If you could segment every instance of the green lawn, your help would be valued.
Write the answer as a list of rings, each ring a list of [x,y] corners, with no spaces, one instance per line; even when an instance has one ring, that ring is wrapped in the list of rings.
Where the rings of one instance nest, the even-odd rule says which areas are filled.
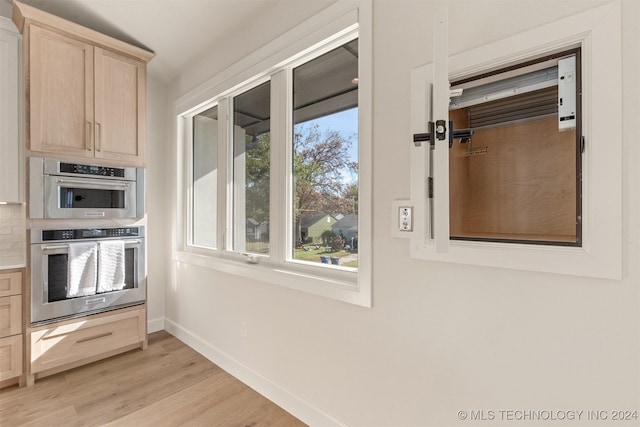
[[[294,259],[299,260],[321,263],[321,256],[334,257],[341,258],[351,254],[351,252],[344,250],[332,252],[330,248],[321,247],[317,250],[314,245],[307,245],[308,250],[300,249],[295,249],[293,255]],[[251,242],[246,245],[248,252],[255,253],[261,253],[268,254],[269,250],[268,243],[255,242]],[[358,267],[358,260],[354,260],[340,264],[341,266],[354,268]]]
[[[305,246],[310,250],[298,249],[294,249],[294,259],[321,263],[321,256],[334,257],[340,258],[351,254],[351,252],[344,250],[333,252],[328,248],[321,247],[320,249],[315,249],[315,246]],[[343,266],[357,268],[358,264],[357,259],[344,264],[340,264]]]

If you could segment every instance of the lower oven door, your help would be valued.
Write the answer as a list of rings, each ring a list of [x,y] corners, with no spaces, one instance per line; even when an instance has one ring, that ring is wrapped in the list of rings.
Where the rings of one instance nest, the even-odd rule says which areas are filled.
[[[100,293],[94,295],[78,297],[67,297],[69,261],[69,246],[63,243],[52,243],[32,244],[31,249],[31,324],[43,323],[134,305],[144,302],[146,297],[145,247],[144,238],[125,240],[125,286],[122,290]]]

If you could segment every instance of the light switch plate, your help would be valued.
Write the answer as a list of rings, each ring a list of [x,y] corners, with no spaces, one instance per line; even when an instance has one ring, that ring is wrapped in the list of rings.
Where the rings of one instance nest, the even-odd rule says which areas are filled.
[[[414,226],[414,207],[412,201],[408,200],[394,200],[392,203],[392,221],[391,234],[393,237],[404,238],[410,238],[412,234]]]
[[[401,206],[399,209],[399,220],[398,227],[400,231],[407,232],[413,230],[413,207],[409,206]]]

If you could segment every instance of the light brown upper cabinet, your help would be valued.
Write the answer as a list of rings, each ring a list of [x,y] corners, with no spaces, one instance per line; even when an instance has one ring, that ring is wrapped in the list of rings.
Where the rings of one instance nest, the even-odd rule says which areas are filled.
[[[97,163],[124,165],[145,166],[146,158],[145,122],[146,118],[146,63],[153,57],[152,53],[20,3],[14,2],[14,21],[23,34],[25,54],[25,71],[27,90],[27,136],[29,153],[60,158],[74,158],[91,159]]]

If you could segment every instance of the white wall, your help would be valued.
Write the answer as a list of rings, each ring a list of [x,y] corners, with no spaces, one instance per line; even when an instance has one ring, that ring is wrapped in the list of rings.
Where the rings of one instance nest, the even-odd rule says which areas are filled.
[[[366,309],[182,263],[171,262],[167,279],[165,310],[167,327],[309,423],[328,424],[331,418],[351,426],[542,425],[535,423],[501,421],[483,422],[459,421],[459,410],[509,410],[640,410],[640,262],[639,196],[640,169],[636,130],[640,109],[640,53],[640,2],[623,0],[624,145],[623,188],[624,280],[614,281],[410,260],[407,241],[390,237],[391,201],[409,197],[409,160],[411,145],[409,122],[409,70],[431,60],[430,18],[435,2],[374,0],[374,271],[374,308]],[[599,1],[451,1],[450,6],[450,51],[463,51],[603,3]],[[199,84],[202,78],[231,64],[265,43],[247,24],[244,37],[216,57],[216,50],[169,85],[166,101],[170,113],[174,100]],[[171,217],[162,213],[171,211],[177,202],[158,194],[166,194],[166,184],[176,182],[174,152],[156,156],[151,148],[149,174],[158,177],[160,168],[169,167],[174,175],[151,187],[149,225],[154,233],[176,228]],[[153,271],[161,272],[168,253],[152,249]],[[300,22],[305,13],[270,22],[275,28]],[[159,307],[161,296],[150,294],[150,307]],[[248,324],[248,339],[241,339],[240,322]],[[583,425],[574,421],[554,422],[547,425]]]
[[[166,213],[170,206],[166,203],[170,197],[170,177],[167,171],[168,155],[167,136],[169,127],[166,118],[166,85],[160,79],[148,74],[147,83],[147,153],[148,165],[146,173],[147,197],[147,263],[148,271],[147,292],[148,296],[147,315],[150,332],[164,329],[164,322],[165,290],[168,284],[167,275],[169,270],[167,264],[170,257],[169,247],[170,237],[170,216]]]
[[[0,16],[3,16],[7,18],[11,19],[12,15],[12,4],[10,0],[0,0]]]

